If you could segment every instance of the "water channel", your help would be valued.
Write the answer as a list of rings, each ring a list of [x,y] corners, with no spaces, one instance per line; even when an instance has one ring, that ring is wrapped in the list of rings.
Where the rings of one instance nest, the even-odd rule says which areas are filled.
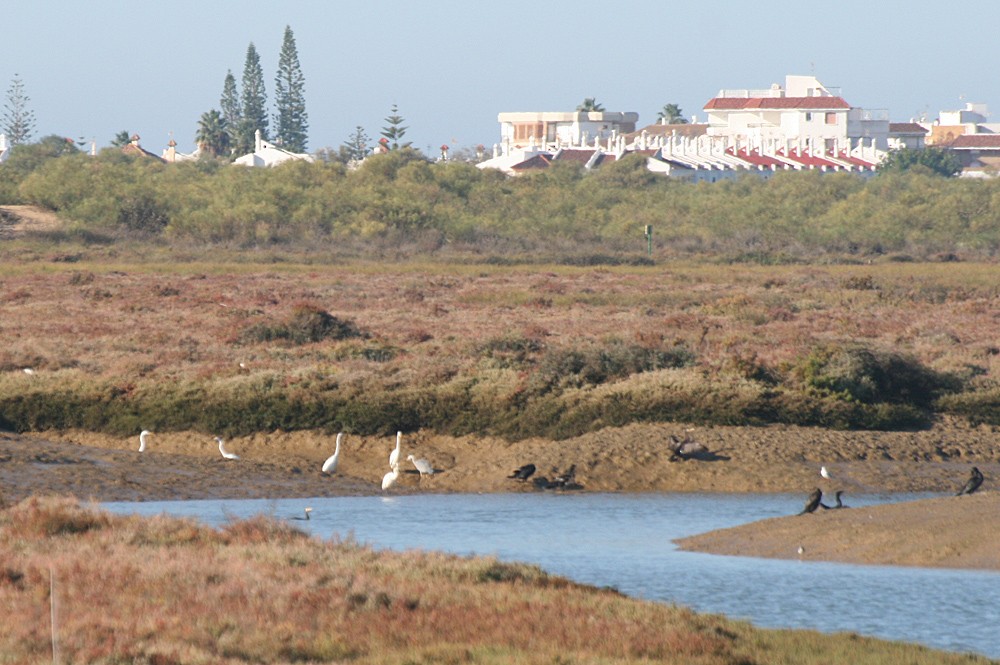
[[[764,627],[807,628],[828,632],[845,631],[1000,658],[1000,573],[728,557],[678,551],[671,540],[706,531],[800,511],[803,497],[787,495],[533,493],[529,494],[415,495],[268,500],[223,500],[103,504],[113,512],[193,517],[212,526],[262,513],[285,519],[302,514],[306,506],[312,507],[311,520],[295,523],[319,538],[349,537],[378,549],[416,549],[496,556],[503,560],[536,563],[549,572],[588,584],[613,587],[632,596],[687,606],[701,612],[719,613]],[[852,507],[918,498],[929,495],[851,496]]]

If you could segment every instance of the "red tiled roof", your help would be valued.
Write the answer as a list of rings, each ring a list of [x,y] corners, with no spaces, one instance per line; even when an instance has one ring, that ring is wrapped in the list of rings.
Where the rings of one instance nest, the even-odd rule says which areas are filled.
[[[836,155],[837,159],[844,161],[856,166],[867,169],[871,169],[875,168],[876,164],[851,155],[848,151],[845,150]]]
[[[820,168],[825,167],[833,169],[843,168],[843,166],[825,158],[812,155],[806,151],[789,150],[786,155],[785,151],[779,151],[780,155],[785,158],[812,168]]]
[[[973,149],[1000,150],[1000,134],[966,134],[958,137],[946,145],[950,148],[959,149]]]
[[[553,156],[553,160],[577,162],[581,164],[586,164],[593,156],[596,151],[592,149],[585,150],[581,149],[561,149]]]
[[[744,148],[734,153],[734,148],[728,148],[727,153],[735,156],[756,166],[761,166],[769,168],[773,167],[782,169],[786,167],[786,163],[776,158],[760,154],[759,150],[748,151]]]
[[[704,106],[704,110],[732,110],[755,109],[790,109],[813,110],[840,109],[850,109],[850,105],[842,98],[838,96],[815,96],[811,97],[767,97],[735,98],[725,97],[712,99]]]
[[[547,168],[551,163],[551,156],[544,154],[537,154],[530,158],[511,167],[512,170],[518,171],[532,169],[542,169]]]
[[[903,123],[889,123],[889,134],[913,134],[926,135],[929,131],[919,124],[912,122],[907,122]]]

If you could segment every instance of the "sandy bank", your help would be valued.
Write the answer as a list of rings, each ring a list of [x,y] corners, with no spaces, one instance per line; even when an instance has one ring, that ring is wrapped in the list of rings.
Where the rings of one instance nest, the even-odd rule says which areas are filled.
[[[833,561],[858,564],[877,564],[1000,570],[1000,492],[991,491],[958,497],[945,497],[840,510],[820,510],[812,514],[774,518],[677,540],[681,549],[707,552],[716,554],[774,558]]]

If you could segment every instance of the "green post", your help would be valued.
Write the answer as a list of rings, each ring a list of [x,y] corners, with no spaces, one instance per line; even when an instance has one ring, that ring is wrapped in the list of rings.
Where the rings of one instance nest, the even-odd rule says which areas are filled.
[[[651,258],[652,250],[652,241],[653,229],[652,225],[645,225],[645,237],[647,241],[647,255]]]

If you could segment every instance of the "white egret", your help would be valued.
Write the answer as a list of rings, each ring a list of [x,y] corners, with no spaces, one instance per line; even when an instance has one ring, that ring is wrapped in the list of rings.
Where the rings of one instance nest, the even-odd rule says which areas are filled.
[[[401,442],[402,432],[398,430],[396,437],[396,446],[389,456],[389,464],[392,469],[397,469],[399,465],[399,460],[401,448]]]
[[[224,447],[224,440],[220,437],[215,437],[215,439],[219,445],[219,450],[222,456],[226,459],[233,460],[237,460],[241,458],[233,453],[226,451]]]
[[[390,472],[386,473],[383,477],[381,486],[382,490],[387,490],[393,486],[398,478],[399,474],[398,466],[394,466]]]
[[[148,441],[148,437],[153,433],[147,430],[143,430],[139,435],[140,445],[138,451],[141,452],[145,452]]]
[[[343,436],[343,432],[337,434],[335,449],[334,453],[326,460],[322,466],[322,473],[335,474],[339,461],[341,443]]]
[[[831,475],[828,470],[825,466],[821,466],[820,473],[821,476],[825,479],[829,480],[832,478]]]
[[[407,460],[411,462],[417,470],[422,478],[425,475],[433,475],[435,471],[431,463],[425,459],[416,459],[412,454],[407,456]]]
[[[310,507],[304,507],[304,516],[293,516],[292,519],[299,520],[310,521],[310,513],[314,510]]]

